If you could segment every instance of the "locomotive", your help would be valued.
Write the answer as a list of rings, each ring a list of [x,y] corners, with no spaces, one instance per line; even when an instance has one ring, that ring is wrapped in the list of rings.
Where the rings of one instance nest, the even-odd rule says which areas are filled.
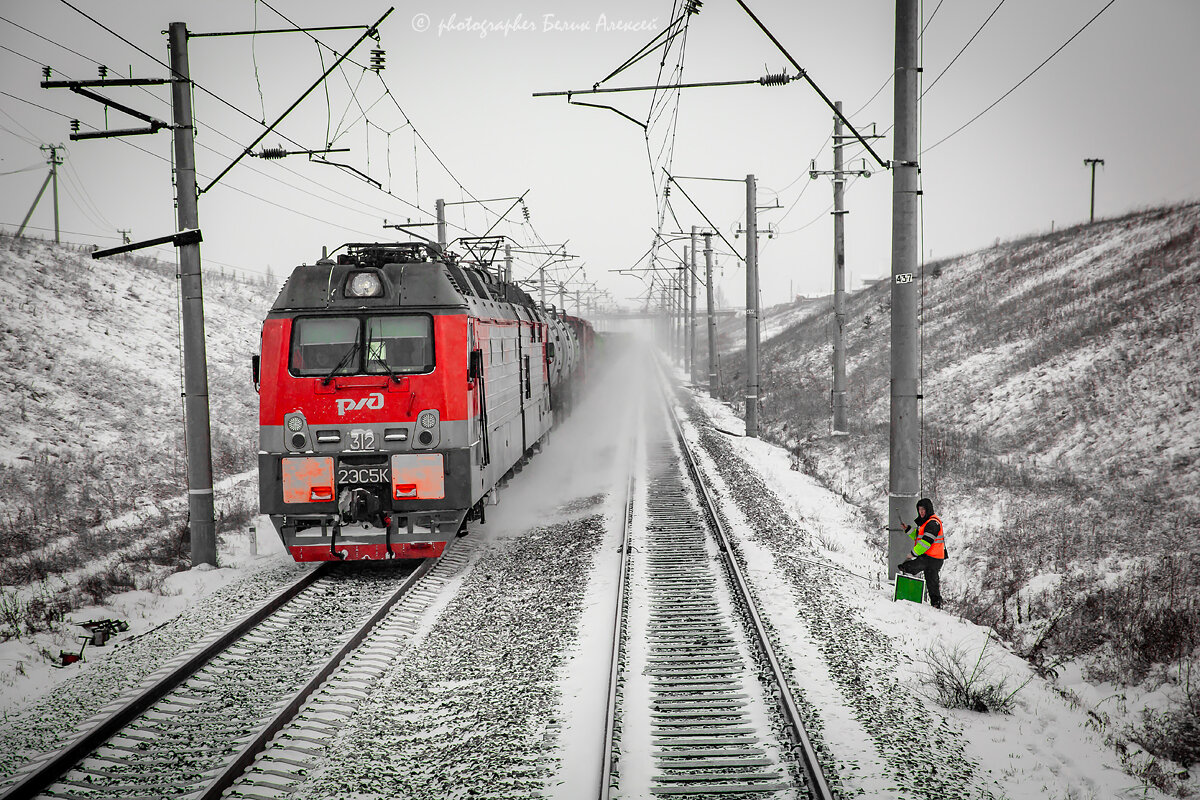
[[[567,411],[581,382],[594,333],[586,321],[538,306],[523,289],[492,274],[484,265],[463,261],[439,246],[425,243],[344,244],[345,252],[293,270],[263,324],[260,355],[254,358],[254,380],[260,396],[259,503],[296,561],[416,558],[439,556],[449,540],[483,517],[500,484],[542,445],[555,420]]]

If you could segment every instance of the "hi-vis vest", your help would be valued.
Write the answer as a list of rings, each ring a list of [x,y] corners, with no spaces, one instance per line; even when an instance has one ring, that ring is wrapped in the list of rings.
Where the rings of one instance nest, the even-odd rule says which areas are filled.
[[[932,520],[937,520],[939,524],[939,529],[933,543],[924,554],[932,558],[945,559],[944,538],[945,531],[944,524],[936,514],[931,516],[922,523],[917,530],[915,541],[919,543],[923,536],[926,525]]]

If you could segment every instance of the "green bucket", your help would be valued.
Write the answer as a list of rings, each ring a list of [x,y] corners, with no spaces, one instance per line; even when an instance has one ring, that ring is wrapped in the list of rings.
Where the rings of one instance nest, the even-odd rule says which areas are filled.
[[[925,582],[923,579],[898,573],[895,577],[895,587],[894,600],[907,600],[918,603],[923,601]]]

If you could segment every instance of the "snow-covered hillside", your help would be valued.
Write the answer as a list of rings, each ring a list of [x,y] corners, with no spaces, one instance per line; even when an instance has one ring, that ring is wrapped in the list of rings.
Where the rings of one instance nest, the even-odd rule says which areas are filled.
[[[182,384],[179,303],[175,266],[137,255],[96,260],[72,246],[0,236],[0,408],[4,408],[5,435],[0,441],[0,567],[0,582],[15,585],[68,573],[88,560],[142,540],[147,528],[163,531],[178,529],[186,507],[181,388]],[[257,349],[261,322],[277,288],[245,283],[208,269],[205,275],[207,350],[215,478],[253,471],[257,437],[256,398],[251,381],[250,357]],[[69,590],[55,604],[76,605]]]
[[[36,240],[21,239],[14,248],[8,236],[0,240],[0,315],[2,319],[0,403],[16,412],[22,424],[10,426],[0,448],[2,461],[27,460],[41,448],[59,452],[77,448],[101,452],[107,457],[136,453],[139,461],[150,453],[178,447],[181,413],[180,327],[175,266],[135,256],[92,260],[88,253]],[[276,290],[209,273],[204,277],[211,412],[218,441],[234,433],[240,438],[254,426],[254,396],[249,379],[249,356],[257,350],[258,329]]]
[[[1070,673],[1109,682],[1115,697],[1129,684],[1156,689],[1166,715],[1130,713],[1132,730],[1157,751],[1200,760],[1200,698],[1188,677],[1200,644],[1200,474],[1200,328],[1200,204],[1142,212],[993,247],[977,253],[925,265],[921,281],[923,409],[922,493],[931,497],[946,521],[952,556],[943,572],[952,611],[995,629],[1047,674]],[[882,522],[887,510],[890,288],[887,280],[849,296],[847,333],[849,437],[831,437],[831,300],[763,344],[761,371],[763,436],[789,446],[798,468],[813,473]],[[744,386],[744,355],[722,353],[722,382],[726,399],[740,407]]]

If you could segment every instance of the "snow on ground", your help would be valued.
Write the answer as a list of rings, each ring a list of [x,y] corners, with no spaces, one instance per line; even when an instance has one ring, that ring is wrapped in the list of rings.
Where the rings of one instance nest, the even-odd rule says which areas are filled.
[[[790,304],[782,304],[765,310],[761,324],[759,339],[764,341],[778,335],[793,325],[821,311],[829,302],[829,298],[818,298],[814,299],[802,299]],[[744,319],[742,328],[744,334]]]
[[[806,667],[802,684],[812,687],[813,698],[840,698],[840,690],[828,682],[804,641],[806,635],[786,583],[770,577],[772,561],[815,560],[835,568],[813,574],[836,577],[822,591],[839,594],[860,614],[861,621],[889,639],[900,659],[890,666],[903,691],[909,693],[912,715],[942,716],[963,744],[968,757],[979,764],[977,788],[1011,800],[1027,798],[1116,798],[1165,796],[1121,771],[1119,755],[1104,743],[1084,705],[1066,701],[1058,688],[1033,675],[1027,663],[1003,647],[989,631],[926,605],[893,601],[878,548],[869,544],[878,534],[865,528],[861,514],[804,474],[793,470],[787,451],[754,439],[730,438],[732,447],[781,499],[798,528],[815,532],[812,552],[771,553],[749,546],[748,561],[761,577],[760,596],[799,672]],[[961,649],[972,661],[986,648],[984,658],[995,681],[1004,680],[1017,692],[1014,712],[1009,715],[944,710],[935,701],[926,680],[925,652],[937,647]],[[846,759],[845,743],[861,742],[858,767],[848,783],[862,787],[865,796],[880,796],[880,785],[894,785],[863,733],[860,719],[826,718],[825,739]],[[730,431],[743,430],[739,419],[727,406],[698,395],[701,406],[715,425]]]
[[[217,568],[204,565],[168,576],[158,591],[135,590],[113,595],[101,606],[89,606],[72,611],[59,631],[0,642],[0,711],[6,720],[22,713],[69,681],[84,681],[116,652],[139,650],[138,640],[179,619],[210,613],[209,605],[227,603],[222,590],[232,586],[234,592],[255,593],[252,584],[263,579],[274,585],[276,579],[258,577],[262,574],[294,571],[298,569],[284,550],[267,517],[259,517],[255,525],[257,539],[252,547],[249,533],[222,539],[217,560],[224,566]],[[55,667],[60,649],[79,653],[86,632],[79,623],[104,619],[118,619],[129,623],[129,630],[110,639],[103,647],[83,646],[83,661],[60,668]],[[135,673],[147,674],[160,666],[156,662],[132,668]],[[195,642],[179,640],[179,652]],[[99,698],[97,708],[114,697]],[[150,658],[158,658],[161,652],[156,650]]]
[[[763,310],[760,320],[759,339],[764,342],[778,335],[797,323],[831,307],[829,298],[802,298],[790,303],[779,304]],[[719,347],[725,352],[743,348],[745,340],[745,307],[735,309],[734,317],[722,323],[720,329],[721,341]],[[699,336],[704,337],[702,320],[698,325]],[[702,304],[699,309],[702,314],[704,309]]]

